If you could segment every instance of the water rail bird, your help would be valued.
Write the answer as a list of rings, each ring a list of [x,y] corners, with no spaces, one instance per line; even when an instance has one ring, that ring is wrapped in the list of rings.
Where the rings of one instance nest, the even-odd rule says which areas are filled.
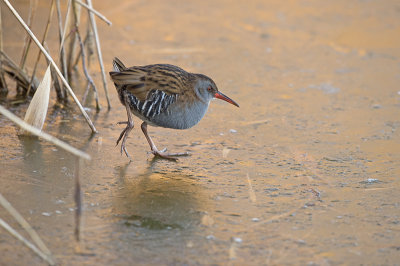
[[[118,93],[120,101],[126,108],[128,120],[117,124],[126,124],[117,141],[117,146],[122,138],[121,149],[121,155],[123,151],[129,159],[132,160],[126,148],[126,141],[130,132],[134,128],[132,114],[143,120],[141,128],[149,144],[153,154],[162,158],[176,160],[175,156],[190,155],[186,152],[180,153],[168,153],[163,150],[158,150],[148,133],[147,129],[147,125],[176,129],[187,129],[193,127],[202,119],[206,112],[212,99],[217,98],[225,101],[239,107],[237,103],[219,91],[214,81],[210,78],[202,74],[189,73],[177,66],[166,64],[157,64],[141,66],[126,67],[118,58],[114,58],[113,63],[114,70],[109,73]]]

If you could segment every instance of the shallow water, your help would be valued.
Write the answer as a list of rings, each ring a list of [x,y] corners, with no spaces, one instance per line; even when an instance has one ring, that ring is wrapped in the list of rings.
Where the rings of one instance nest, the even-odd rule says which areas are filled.
[[[89,104],[89,114],[100,132],[92,137],[89,127],[71,102],[71,110],[50,109],[44,130],[91,155],[92,161],[82,163],[80,171],[84,200],[81,254],[75,252],[73,209],[74,176],[76,165],[73,156],[46,142],[17,136],[18,129],[1,115],[0,133],[1,192],[37,231],[61,265],[90,264],[169,264],[250,264],[255,265],[308,264],[312,265],[361,264],[395,265],[400,261],[400,213],[399,182],[400,140],[399,132],[400,82],[400,5],[395,1],[310,1],[253,1],[248,3],[225,1],[172,2],[122,1],[111,7],[106,0],[94,6],[114,23],[109,28],[99,22],[106,68],[111,69],[111,59],[117,55],[128,65],[171,63],[193,72],[208,74],[223,92],[240,104],[240,109],[218,100],[212,102],[209,111],[200,123],[192,129],[181,131],[150,127],[149,131],[159,148],[167,147],[169,151],[189,151],[193,155],[174,162],[154,159],[137,121],[126,146],[134,160],[130,163],[114,144],[124,126],[115,124],[126,119],[126,114],[109,80],[112,109],[108,112],[101,88],[103,110],[96,114],[94,104]],[[4,230],[0,230],[0,264],[44,263]],[[6,50],[19,56],[22,45],[17,34],[9,34],[5,44]],[[22,118],[27,104],[12,105],[13,91],[1,102]],[[3,7],[6,35],[14,21]],[[0,216],[15,228],[20,228],[2,208]],[[97,71],[94,76],[100,89],[101,76]],[[18,9],[26,11],[28,6],[20,2]]]

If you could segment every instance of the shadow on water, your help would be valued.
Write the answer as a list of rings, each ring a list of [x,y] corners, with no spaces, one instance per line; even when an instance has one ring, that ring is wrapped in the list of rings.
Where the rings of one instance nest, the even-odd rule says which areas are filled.
[[[200,211],[207,203],[202,191],[202,187],[196,183],[191,173],[179,172],[166,168],[160,168],[164,162],[154,157],[143,171],[144,172],[135,175],[129,174],[128,170],[130,163],[115,168],[116,175],[119,177],[119,185],[113,203],[113,214],[120,219],[124,225],[134,228],[153,230],[189,229],[194,227],[200,223],[202,212]]]

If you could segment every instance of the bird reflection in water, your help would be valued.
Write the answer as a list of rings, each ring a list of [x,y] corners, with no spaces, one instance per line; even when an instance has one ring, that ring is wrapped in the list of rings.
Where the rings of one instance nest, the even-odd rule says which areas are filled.
[[[144,171],[144,172],[134,176],[130,176],[128,169],[130,164],[128,163],[121,167],[116,168],[116,172],[120,179],[116,196],[113,202],[114,215],[121,218],[125,225],[144,228],[152,230],[173,229],[182,229],[189,228],[200,223],[202,215],[207,208],[208,202],[208,197],[203,193],[202,186],[196,182],[198,178],[184,169],[178,169],[170,170],[166,164],[155,157]]]

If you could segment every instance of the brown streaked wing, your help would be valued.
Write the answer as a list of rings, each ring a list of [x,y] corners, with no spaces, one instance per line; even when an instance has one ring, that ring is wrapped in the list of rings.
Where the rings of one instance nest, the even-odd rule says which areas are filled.
[[[113,81],[116,85],[126,90],[127,90],[140,100],[145,100],[147,96],[148,91],[145,85],[143,77],[147,75],[146,71],[134,68],[129,68],[131,69],[126,69],[120,72],[111,72],[110,74]]]
[[[167,95],[178,94],[182,93],[193,79],[193,75],[176,66],[163,64],[155,64],[157,65],[137,66],[129,68],[120,72],[113,72],[111,76],[114,82],[118,85],[122,86],[140,100],[142,101],[149,98],[149,92],[153,90],[160,90],[166,93]]]

